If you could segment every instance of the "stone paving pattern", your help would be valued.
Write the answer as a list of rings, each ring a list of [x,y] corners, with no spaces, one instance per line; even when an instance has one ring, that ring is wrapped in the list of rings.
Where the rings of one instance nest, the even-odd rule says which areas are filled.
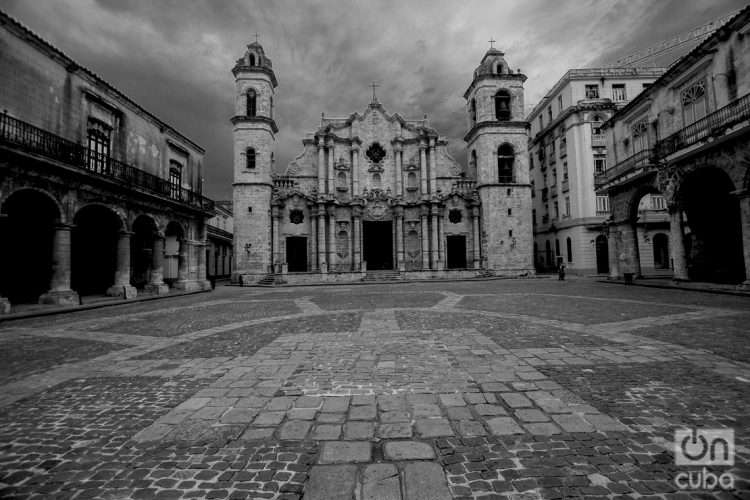
[[[746,336],[750,305],[747,298],[617,286],[580,280],[564,282],[538,279],[474,282],[256,289],[221,287],[213,293],[0,324],[0,498],[252,498],[324,500],[388,500],[592,498],[750,498],[750,369]],[[678,492],[673,477],[686,469],[675,466],[671,438],[676,427],[734,428],[736,435],[735,490]]]

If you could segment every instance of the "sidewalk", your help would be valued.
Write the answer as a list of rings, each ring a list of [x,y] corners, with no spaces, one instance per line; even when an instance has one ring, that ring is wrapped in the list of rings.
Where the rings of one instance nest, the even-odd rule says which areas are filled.
[[[677,281],[666,278],[643,278],[636,279],[631,283],[627,283],[623,280],[605,279],[596,280],[603,283],[616,284],[657,288],[688,290],[711,293],[732,295],[750,297],[750,289],[742,289],[737,285],[715,283],[687,281]]]

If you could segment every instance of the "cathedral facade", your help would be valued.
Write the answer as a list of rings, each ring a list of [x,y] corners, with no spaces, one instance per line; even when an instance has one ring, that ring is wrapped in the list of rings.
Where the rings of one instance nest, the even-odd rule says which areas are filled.
[[[528,123],[523,119],[524,75],[509,68],[501,52],[493,48],[485,54],[466,92],[468,166],[461,165],[449,154],[447,141],[425,119],[411,120],[388,112],[375,96],[363,111],[346,117],[321,119],[320,127],[303,139],[303,151],[281,171],[274,171],[274,149],[277,130],[272,110],[277,82],[270,60],[256,41],[233,68],[236,84],[234,127],[234,281],[248,284],[280,280],[292,282],[363,280],[368,272],[381,271],[394,278],[471,277],[481,275],[527,275],[533,273],[531,203],[527,145]]]

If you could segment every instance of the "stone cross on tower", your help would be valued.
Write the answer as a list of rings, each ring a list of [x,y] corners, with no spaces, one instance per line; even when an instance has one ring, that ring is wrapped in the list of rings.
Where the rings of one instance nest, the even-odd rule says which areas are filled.
[[[496,39],[495,41],[494,38],[491,37],[490,41],[489,39],[490,46],[491,44],[491,49],[495,48],[494,47],[494,43],[496,43]]]
[[[373,103],[377,103],[378,101],[376,95],[376,87],[379,87],[380,85],[373,81],[371,85],[373,94],[372,95],[372,101]]]
[[[258,43],[259,35],[256,31],[255,36],[255,42]]]

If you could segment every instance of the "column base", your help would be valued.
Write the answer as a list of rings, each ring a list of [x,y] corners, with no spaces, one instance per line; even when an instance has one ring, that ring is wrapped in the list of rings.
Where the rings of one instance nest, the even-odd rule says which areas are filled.
[[[106,296],[117,297],[121,297],[127,300],[137,297],[137,289],[128,283],[127,285],[114,285],[109,288],[106,292]]]
[[[177,281],[173,283],[172,288],[176,290],[184,291],[188,292],[197,291],[208,290],[212,289],[210,280],[185,280],[183,281]]]
[[[149,283],[144,287],[144,291],[151,294],[158,295],[164,295],[169,293],[169,287],[166,283],[155,284]]]
[[[327,274],[328,270],[328,268],[327,263],[324,262],[320,264],[320,273],[323,274]]]
[[[80,305],[80,298],[77,292],[70,290],[66,290],[62,291],[50,291],[44,294],[39,297],[39,304],[74,306]]]
[[[0,314],[9,314],[11,310],[11,305],[10,301],[6,298],[4,297],[0,297]]]

